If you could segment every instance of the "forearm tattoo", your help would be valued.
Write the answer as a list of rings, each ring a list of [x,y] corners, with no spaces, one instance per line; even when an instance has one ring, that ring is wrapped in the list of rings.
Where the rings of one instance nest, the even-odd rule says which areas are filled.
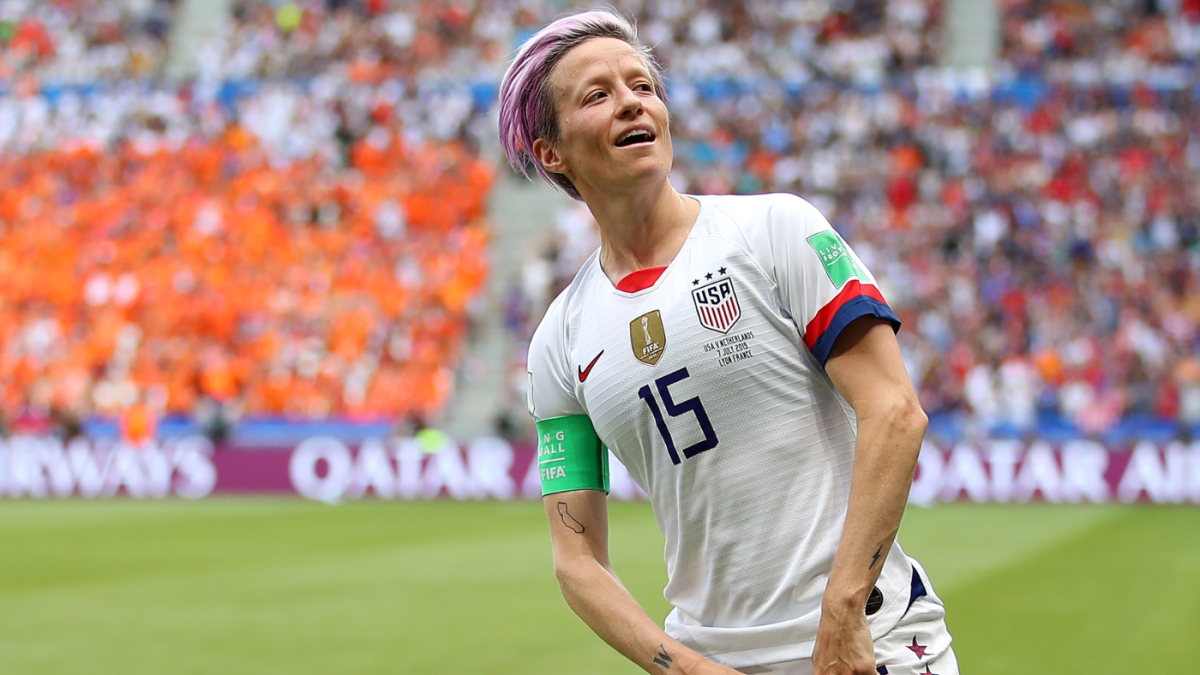
[[[569,513],[567,503],[561,501],[557,503],[557,510],[564,525],[569,529],[578,534],[585,533],[585,526],[581,523]]]
[[[661,645],[659,651],[652,661],[665,669],[671,669],[670,663],[674,662],[665,649],[665,646]]]
[[[882,544],[877,550],[872,557],[871,566],[870,564],[869,569],[873,569],[873,568],[879,559],[881,555],[882,549]]]

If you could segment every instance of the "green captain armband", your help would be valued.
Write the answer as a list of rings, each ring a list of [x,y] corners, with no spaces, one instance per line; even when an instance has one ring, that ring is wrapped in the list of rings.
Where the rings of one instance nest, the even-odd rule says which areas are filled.
[[[538,443],[537,459],[543,496],[548,494],[576,490],[602,490],[608,494],[610,487],[609,482],[608,451],[601,443],[589,418],[585,415],[573,415],[537,421]]]

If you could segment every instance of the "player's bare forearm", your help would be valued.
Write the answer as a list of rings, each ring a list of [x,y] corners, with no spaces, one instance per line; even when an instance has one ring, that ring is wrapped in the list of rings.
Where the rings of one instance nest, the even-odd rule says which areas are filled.
[[[906,502],[916,455],[925,429],[924,415],[914,415],[898,409],[859,421],[859,431],[848,510],[842,536],[822,603],[822,617],[813,654],[814,675],[871,675],[876,673],[873,646],[865,612],[865,603],[882,570],[884,562],[898,531]]]
[[[873,652],[863,606],[877,580],[901,523],[927,421],[906,372],[891,326],[873,317],[856,320],[843,331],[825,368],[837,389],[854,408],[859,425],[847,515],[823,600],[822,620],[814,650],[815,674],[874,673]]]
[[[860,416],[857,442],[846,521],[826,592],[826,603],[843,602],[860,612],[882,570],[884,562],[898,532],[905,508],[917,457],[926,426],[926,419],[920,408],[898,403],[881,407],[868,416]]]
[[[602,639],[619,652],[650,673],[682,674],[704,672],[700,656],[671,638],[651,620],[610,569],[601,566],[595,561],[578,560],[556,569],[564,597],[571,608]]]
[[[607,548],[607,516],[606,499],[603,492],[591,490],[547,495],[544,500],[550,525],[556,575],[565,600],[574,612],[604,641],[649,673],[671,675],[735,675],[736,671],[711,662],[673,639],[654,623],[620,581],[610,566]]]

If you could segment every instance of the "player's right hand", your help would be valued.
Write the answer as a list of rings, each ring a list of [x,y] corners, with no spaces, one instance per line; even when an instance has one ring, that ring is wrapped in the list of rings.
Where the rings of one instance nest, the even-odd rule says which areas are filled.
[[[861,612],[845,612],[823,606],[822,616],[819,625],[812,658],[815,675],[877,675],[876,666],[869,626],[865,615]]]

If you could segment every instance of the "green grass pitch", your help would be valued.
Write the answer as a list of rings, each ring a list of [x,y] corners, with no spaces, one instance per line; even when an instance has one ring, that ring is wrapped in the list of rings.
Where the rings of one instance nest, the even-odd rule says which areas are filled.
[[[284,499],[214,499],[201,502],[0,501],[0,672],[18,674],[377,674],[616,674],[640,672],[595,638],[562,602],[552,575],[545,521],[538,503],[392,503],[369,501],[335,507]],[[908,511],[901,539],[909,553],[921,558],[946,603],[963,674],[1200,673],[1200,508],[953,505]],[[618,573],[655,619],[664,617],[662,544],[647,504],[612,505],[613,559]]]

